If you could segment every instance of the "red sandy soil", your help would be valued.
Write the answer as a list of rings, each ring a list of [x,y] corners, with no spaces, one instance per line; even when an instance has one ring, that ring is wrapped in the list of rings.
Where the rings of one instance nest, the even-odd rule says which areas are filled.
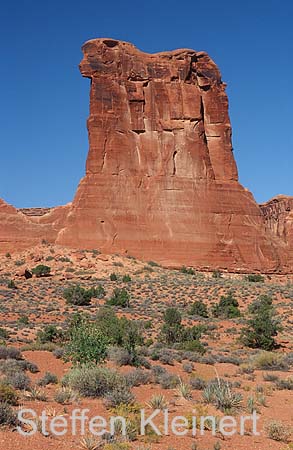
[[[43,245],[17,255],[0,257],[0,326],[8,330],[10,338],[7,344],[21,348],[35,340],[36,334],[47,323],[63,326],[76,309],[66,304],[62,296],[62,288],[74,282],[86,286],[102,283],[108,296],[115,287],[125,287],[131,292],[131,308],[125,312],[119,308],[116,313],[132,319],[151,320],[151,328],[146,331],[146,338],[156,339],[157,333],[162,321],[162,314],[168,305],[176,305],[182,312],[186,312],[193,301],[202,298],[209,307],[231,289],[239,302],[242,313],[257,296],[264,293],[271,293],[284,328],[277,341],[282,345],[278,351],[284,355],[293,352],[292,316],[293,278],[289,276],[279,276],[265,277],[265,283],[248,283],[243,280],[243,275],[223,274],[222,280],[213,279],[211,273],[197,274],[193,277],[179,272],[121,256],[98,255],[94,252],[70,250],[55,246]],[[269,371],[255,370],[253,376],[241,372],[238,366],[230,362],[210,364],[194,362],[193,374],[187,374],[183,369],[183,362],[176,362],[172,365],[164,365],[167,370],[187,382],[192,375],[208,380],[215,378],[216,374],[231,382],[240,382],[241,386],[237,390],[243,394],[245,407],[248,396],[256,395],[256,386],[261,387],[266,398],[266,406],[258,405],[261,429],[271,420],[276,420],[293,427],[292,390],[277,390],[272,382],[264,381],[263,375]],[[155,442],[143,443],[142,439],[129,445],[132,450],[153,450],[189,450],[195,441],[199,450],[213,450],[215,443],[220,442],[222,450],[290,450],[289,442],[277,442],[268,438],[265,432],[253,437],[249,428],[245,436],[236,435],[226,439],[220,434],[214,437],[208,431],[205,436],[189,437],[164,436]],[[207,346],[209,354],[236,355],[249,359],[253,353],[241,345],[237,338],[244,323],[239,320],[210,319],[206,322],[214,327],[202,340]],[[0,450],[42,450],[46,449],[69,450],[81,448],[81,436],[45,437],[39,432],[34,436],[25,438],[6,428],[0,428]],[[171,417],[190,414],[194,408],[205,408],[206,412],[221,417],[222,413],[209,406],[202,405],[201,391],[192,390],[192,400],[185,400],[179,396],[177,389],[163,389],[157,384],[153,383],[132,389],[137,402],[144,408],[153,395],[162,393],[168,402]],[[19,407],[32,408],[39,413],[44,410],[53,417],[60,414],[68,416],[74,408],[89,408],[92,416],[98,414],[108,417],[110,413],[100,399],[81,399],[76,403],[65,406],[54,402],[54,395],[59,385],[49,385],[43,389],[47,396],[46,402],[28,400],[22,393]],[[56,374],[59,382],[72,365],[54,357],[51,352],[39,350],[22,351],[24,358],[36,364],[40,371],[29,375],[34,385],[47,371]],[[34,278],[26,280],[22,275],[25,268],[33,268],[38,264],[45,264],[51,267],[52,276],[42,279]],[[104,304],[104,300],[93,300],[91,308],[79,308],[93,315]],[[292,365],[290,370],[272,372],[282,378],[293,377]],[[189,325],[199,323],[197,318],[184,315],[184,324]],[[107,364],[123,373],[134,369],[129,367],[116,367],[112,362]],[[128,284],[120,281],[123,274],[129,274],[133,280]],[[26,314],[30,325],[20,325],[18,319]],[[7,280],[13,280],[17,286],[16,290],[8,289]],[[118,276],[118,282],[111,282],[108,277],[114,271]],[[163,365],[160,361],[149,361],[153,365]],[[248,414],[244,407],[244,415]]]

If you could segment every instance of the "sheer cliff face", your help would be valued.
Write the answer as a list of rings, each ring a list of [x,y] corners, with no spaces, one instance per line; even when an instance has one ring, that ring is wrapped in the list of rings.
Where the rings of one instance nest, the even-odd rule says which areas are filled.
[[[154,55],[150,55],[140,52],[131,44],[108,40],[97,40],[86,43],[83,48],[84,58],[80,65],[82,75],[92,80],[90,104],[90,117],[88,122],[90,149],[87,164],[87,173],[94,174],[141,176],[174,176],[195,179],[237,180],[237,171],[231,148],[231,128],[228,115],[227,96],[217,67],[207,55],[190,50],[182,50]]]
[[[250,193],[239,184],[236,166],[232,151],[230,123],[228,113],[228,101],[218,68],[206,53],[186,49],[149,55],[140,51],[130,44],[109,39],[98,39],[87,42],[83,47],[84,57],[80,65],[82,75],[91,79],[90,114],[88,121],[89,147],[85,178],[81,182],[71,209],[57,240],[61,244],[79,247],[100,248],[106,251],[117,252],[125,251],[137,257],[156,260],[165,263],[253,270],[257,269],[265,271],[279,269],[280,257],[270,233],[265,227],[264,216]]]
[[[125,252],[136,257],[172,265],[189,265],[201,268],[218,268],[243,271],[292,271],[293,216],[288,210],[292,202],[270,202],[259,207],[251,194],[240,185],[232,149],[227,97],[219,70],[206,53],[185,49],[149,55],[141,52],[131,44],[110,39],[98,39],[87,42],[83,47],[84,57],[80,65],[82,75],[91,79],[90,114],[88,121],[89,149],[85,176],[80,183],[73,203],[47,211],[39,210],[27,210],[19,211],[0,200],[0,252],[19,250],[33,246],[43,239],[70,247],[100,249],[106,252]]]
[[[272,231],[274,235],[282,239],[287,244],[293,243],[293,197],[281,195],[272,199],[264,204],[260,205],[262,211],[268,228]]]

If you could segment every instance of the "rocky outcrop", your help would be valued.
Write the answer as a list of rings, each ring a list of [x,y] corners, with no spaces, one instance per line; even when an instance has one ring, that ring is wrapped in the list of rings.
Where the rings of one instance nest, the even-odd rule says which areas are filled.
[[[42,239],[42,230],[37,226],[31,223],[22,213],[18,213],[16,209],[13,206],[9,205],[0,199],[0,246],[1,252],[21,250],[34,245]]]
[[[260,205],[262,211],[268,228],[272,231],[274,235],[282,239],[287,244],[293,243],[293,197],[280,195],[276,197],[265,203]]]
[[[54,208],[46,208],[38,207],[35,207],[31,208],[21,208],[17,210],[17,211],[22,213],[28,216],[33,217],[40,217],[51,212]]]
[[[157,260],[163,263],[184,264],[206,267],[220,267],[232,270],[278,270],[281,258],[265,227],[264,218],[252,195],[239,184],[237,170],[232,151],[231,128],[228,112],[228,101],[218,68],[206,53],[185,49],[155,54],[142,53],[131,44],[110,39],[98,39],[87,42],[83,47],[84,57],[80,65],[82,75],[91,79],[90,108],[88,127],[90,148],[86,166],[86,175],[80,184],[69,215],[57,240],[59,244],[102,249],[111,252],[127,252],[140,258]]]
[[[96,39],[86,42],[83,48],[84,57],[80,65],[81,74],[91,80],[90,101],[90,115],[88,120],[89,148],[85,176],[81,181],[72,204],[46,211],[40,208],[19,211],[3,202],[0,203],[0,251],[27,248],[43,239],[70,247],[99,249],[106,253],[123,253],[173,266],[188,265],[203,269],[219,268],[234,271],[292,271],[293,265],[289,255],[291,238],[290,217],[286,216],[283,205],[278,213],[272,205],[259,207],[250,192],[240,185],[231,142],[231,126],[228,113],[228,101],[218,68],[206,53],[185,49],[154,54],[142,53],[131,44],[111,39]],[[275,224],[274,214],[282,224]]]
[[[50,213],[40,216],[26,215],[12,206],[0,199],[0,252],[12,252],[24,250],[38,244],[43,240],[53,243],[56,239],[68,212],[70,205],[54,208]]]

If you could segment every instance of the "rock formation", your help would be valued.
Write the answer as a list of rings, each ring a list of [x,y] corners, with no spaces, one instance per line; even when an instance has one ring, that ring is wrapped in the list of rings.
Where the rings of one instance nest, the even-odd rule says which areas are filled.
[[[260,207],[263,213],[267,225],[273,233],[275,235],[283,240],[287,243],[293,242],[293,197],[280,195],[263,204]]]
[[[147,260],[152,260],[171,265],[189,265],[201,268],[220,268],[229,270],[270,272],[288,269],[287,243],[279,233],[275,233],[265,213],[256,203],[251,193],[240,185],[232,149],[231,128],[228,112],[228,101],[218,68],[206,53],[185,49],[154,54],[142,53],[131,44],[111,39],[95,39],[85,43],[83,47],[84,57],[80,65],[81,74],[91,80],[90,101],[90,115],[88,120],[89,148],[85,176],[81,181],[72,205],[57,209],[43,215],[42,211],[10,211],[16,222],[24,224],[21,230],[28,230],[28,237],[32,226],[38,228],[35,237],[42,234],[45,239],[67,246],[83,248],[98,248],[105,252],[122,252]],[[21,234],[19,226],[11,229],[10,242]],[[3,217],[0,211],[0,239],[2,243]]]
[[[27,215],[0,199],[0,253],[9,252],[20,251],[38,244],[44,239],[51,243],[55,242],[57,235],[68,212],[69,205],[64,206],[52,209],[50,213],[45,214],[44,216],[34,217],[31,215]]]
[[[113,252],[125,251],[137,257],[168,263],[239,269],[270,271],[279,268],[280,256],[266,229],[262,213],[250,193],[239,184],[237,170],[232,151],[230,123],[228,113],[228,101],[218,68],[206,53],[187,49],[147,55],[128,43],[107,39],[98,39],[87,42],[83,47],[84,57],[80,65],[82,75],[91,79],[90,108],[88,127],[90,148],[86,168],[86,176],[81,182],[65,225],[57,240],[61,244],[97,248]]]

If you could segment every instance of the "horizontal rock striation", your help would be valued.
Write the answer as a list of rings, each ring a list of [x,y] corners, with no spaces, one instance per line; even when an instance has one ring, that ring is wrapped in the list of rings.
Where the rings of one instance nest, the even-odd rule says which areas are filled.
[[[28,216],[33,217],[40,217],[51,212],[54,208],[46,208],[38,207],[35,207],[31,208],[21,208],[17,210],[17,211],[22,213]]]

